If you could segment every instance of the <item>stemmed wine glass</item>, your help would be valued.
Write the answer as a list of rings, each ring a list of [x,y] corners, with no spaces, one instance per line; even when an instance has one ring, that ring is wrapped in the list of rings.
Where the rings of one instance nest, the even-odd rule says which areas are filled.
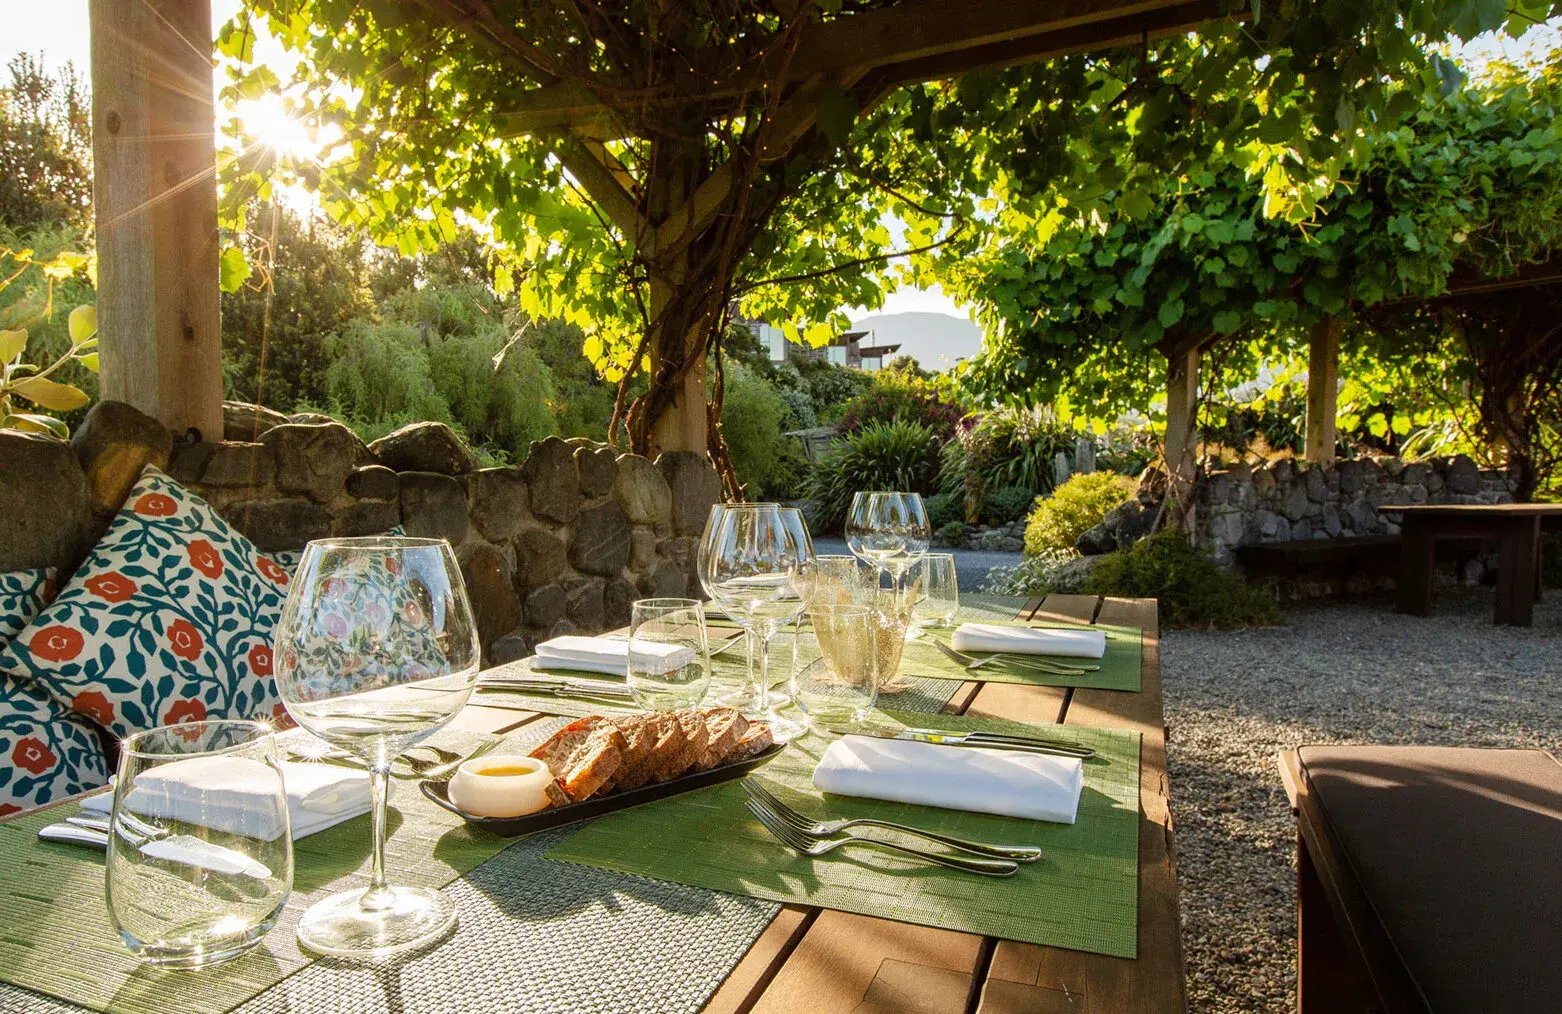
[[[303,945],[322,954],[356,957],[380,956],[419,947],[441,938],[456,925],[453,902],[436,889],[388,886],[383,866],[390,767],[398,755],[452,721],[475,688],[480,662],[478,634],[456,559],[445,540],[381,537],[319,540],[308,543],[277,627],[275,659],[277,688],[288,712],[304,729],[366,762],[372,777],[372,854],[370,887],[333,894],[305,911],[297,932]]]
[[[803,558],[796,539],[789,531],[780,509],[776,504],[726,505],[715,520],[705,556],[703,574],[706,587],[716,602],[749,633],[752,645],[745,685],[745,713],[770,723],[773,735],[784,740],[801,731],[801,726],[777,714],[771,706],[769,687],[769,643],[779,628],[795,619],[804,605],[795,588]]]
[[[931,539],[931,531],[920,494],[903,492],[859,492],[854,495],[846,523],[847,543],[852,553],[891,578],[897,609],[901,608],[900,595],[901,579],[910,567],[927,554]]]

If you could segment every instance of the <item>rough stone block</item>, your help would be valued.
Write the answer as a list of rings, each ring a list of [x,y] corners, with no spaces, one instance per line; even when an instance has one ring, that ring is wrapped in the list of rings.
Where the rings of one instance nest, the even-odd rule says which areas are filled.
[[[348,494],[361,500],[396,501],[399,497],[399,481],[395,471],[382,465],[367,465],[350,471],[345,481],[345,487]]]
[[[285,414],[258,404],[230,401],[224,401],[222,406],[224,425],[223,440],[249,442],[258,441],[260,434],[273,427],[290,421]]]
[[[564,588],[567,617],[581,628],[595,632],[604,630],[604,601],[605,581],[599,577],[574,577],[566,581]]]
[[[449,426],[442,422],[426,421],[407,425],[373,442],[368,448],[380,463],[398,472],[416,471],[455,476],[464,475],[474,470],[477,464],[475,455]]]
[[[330,420],[320,423],[289,423],[273,427],[261,435],[261,442],[272,449],[276,460],[275,485],[284,492],[303,494],[318,502],[325,502],[344,490],[347,476],[356,468],[373,463],[371,454],[361,439],[343,424]]]
[[[1293,522],[1297,521],[1306,516],[1308,508],[1311,502],[1307,494],[1306,484],[1302,482],[1296,482],[1289,485],[1279,506],[1279,512]]]
[[[1479,469],[1471,459],[1464,455],[1458,455],[1449,464],[1446,479],[1447,487],[1450,492],[1462,494],[1473,494],[1479,491],[1482,477]]]
[[[1353,494],[1359,491],[1363,485],[1363,466],[1361,462],[1354,460],[1346,460],[1339,463],[1336,468],[1339,491],[1344,494]]]
[[[510,632],[521,623],[522,609],[513,588],[511,562],[500,549],[485,543],[475,543],[463,548],[459,561],[467,592],[475,617],[481,645],[489,645]]]
[[[616,629],[626,626],[631,622],[632,604],[638,596],[635,586],[621,577],[611,579],[607,582],[603,597],[604,609],[604,629]]]
[[[623,512],[616,502],[608,501],[579,513],[569,551],[570,562],[575,569],[588,574],[615,575],[628,565],[630,550],[630,529]]]
[[[202,476],[218,445],[212,442],[202,441],[200,442],[175,444],[172,449],[166,471],[169,476],[184,485],[192,486],[200,483]]]
[[[617,454],[611,447],[591,445],[576,448],[573,455],[579,473],[581,493],[587,498],[594,498],[606,495],[613,489],[617,473]]]
[[[639,455],[625,454],[618,459],[616,479],[613,490],[615,498],[630,521],[639,524],[660,524],[672,520],[674,496],[667,479],[660,470],[647,459]],[[701,519],[701,531],[705,521]]]
[[[363,500],[355,502],[335,513],[333,524],[334,534],[341,537],[369,536],[383,534],[401,523],[399,502],[394,501]]]
[[[98,514],[111,514],[117,511],[145,466],[150,464],[160,469],[166,468],[172,447],[172,437],[161,423],[127,404],[115,401],[101,401],[91,409],[72,435],[71,446],[85,474],[90,507]]]
[[[199,480],[204,485],[218,487],[264,486],[270,484],[275,472],[275,459],[270,448],[258,442],[224,442],[211,445],[211,453]]]
[[[66,571],[74,567],[85,552],[90,533],[87,479],[70,445],[54,437],[4,429],[0,431],[0,572],[50,566]]]
[[[469,514],[463,483],[448,475],[430,472],[404,472],[399,475],[399,493],[402,524],[409,536],[446,539],[455,547],[466,537],[469,527]]]
[[[657,538],[655,532],[650,528],[636,525],[631,531],[630,567],[637,571],[645,571],[655,562],[657,551]]]
[[[472,521],[485,538],[494,542],[509,541],[529,519],[527,484],[520,469],[513,467],[479,469],[468,477],[468,485]]]
[[[547,628],[564,615],[566,606],[565,592],[560,584],[550,583],[534,589],[527,594],[524,601],[524,610],[526,623],[534,627]]]
[[[680,535],[697,535],[702,533],[711,505],[719,501],[721,492],[720,480],[713,465],[705,455],[689,451],[664,452],[654,463],[666,480],[673,494],[672,519],[674,530]]]
[[[224,509],[221,513],[263,551],[299,549],[312,539],[325,538],[331,534],[329,516],[323,507],[307,499],[297,497],[277,500],[241,502]]]
[[[1306,491],[1308,499],[1314,503],[1323,503],[1328,499],[1329,491],[1324,469],[1315,466],[1307,470],[1305,481]]]
[[[488,647],[488,662],[493,665],[501,665],[522,660],[532,654],[532,649],[526,637],[519,633],[510,633],[493,641]]]
[[[530,507],[533,515],[566,524],[573,521],[579,512],[582,501],[579,472],[574,457],[574,448],[563,440],[555,436],[531,444],[527,458],[520,467],[528,486]]]
[[[684,597],[688,579],[686,569],[677,562],[663,558],[650,573],[640,579],[639,589],[645,598]]]
[[[562,577],[566,568],[566,550],[564,544],[552,534],[539,528],[528,528],[519,533],[514,540],[516,552],[516,566],[515,575],[517,587],[533,588],[551,583]]]

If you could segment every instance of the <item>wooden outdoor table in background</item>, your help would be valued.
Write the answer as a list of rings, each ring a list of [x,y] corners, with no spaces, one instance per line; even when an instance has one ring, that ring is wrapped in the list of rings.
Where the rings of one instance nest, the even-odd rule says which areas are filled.
[[[788,905],[708,1003],[707,1011],[907,1012],[1006,1014],[1010,1012],[1175,1012],[1187,1009],[1166,769],[1156,603],[1152,600],[1101,599],[1091,596],[1054,595],[1021,609],[1020,618],[1136,625],[1144,630],[1142,688],[1139,693],[997,684],[966,684],[952,697],[947,712],[1016,720],[1131,729],[1142,733],[1138,958],[1128,959],[998,940],[830,910]]]
[[[1484,505],[1384,505],[1377,508],[1381,514],[1402,514],[1400,575],[1398,581],[1398,612],[1426,617],[1430,612],[1435,546],[1438,539],[1488,539],[1497,542],[1499,556],[1494,623],[1501,625],[1531,626],[1533,605],[1540,595],[1540,536],[1543,528],[1562,527],[1562,504],[1522,504]]]

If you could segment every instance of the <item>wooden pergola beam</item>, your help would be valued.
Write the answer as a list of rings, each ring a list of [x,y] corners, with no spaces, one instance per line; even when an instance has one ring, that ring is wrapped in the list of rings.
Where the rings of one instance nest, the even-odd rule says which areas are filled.
[[[636,105],[645,108],[729,99],[734,115],[751,103],[756,87],[793,88],[814,80],[835,80],[866,68],[876,79],[894,85],[947,78],[972,69],[1012,65],[1057,55],[1112,47],[1189,30],[1224,13],[1220,0],[1070,0],[1043,5],[1007,0],[913,0],[898,6],[839,17],[805,27],[795,50],[766,57],[774,66],[769,74],[754,74],[750,67],[741,80],[719,81],[699,95],[636,96]],[[591,101],[579,85],[563,81],[522,92],[515,107],[498,115],[505,136],[570,129],[602,137],[625,131],[625,119],[611,102]]]
[[[154,417],[178,435],[194,429],[207,440],[223,438],[219,263],[215,163],[210,0],[90,0],[95,220],[99,263],[97,302],[101,332],[100,391],[102,398],[124,401]]]

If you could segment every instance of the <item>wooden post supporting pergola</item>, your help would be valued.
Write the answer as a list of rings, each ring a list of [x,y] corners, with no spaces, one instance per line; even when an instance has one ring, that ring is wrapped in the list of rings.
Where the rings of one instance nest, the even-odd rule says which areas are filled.
[[[1164,446],[1168,483],[1168,501],[1177,504],[1183,511],[1181,524],[1190,529],[1194,523],[1191,493],[1196,479],[1197,420],[1200,344],[1192,342],[1167,351],[1167,390],[1166,433]]]
[[[127,402],[159,420],[178,435],[193,429],[207,439],[221,439],[223,430],[219,276],[210,0],[90,0],[95,214],[99,260],[100,386],[102,397]]]
[[[1305,460],[1328,466],[1335,462],[1337,437],[1336,422],[1338,386],[1338,369],[1341,322],[1337,317],[1327,316],[1313,326],[1310,337],[1308,382],[1306,404]]]
[[[692,251],[747,248],[752,184],[744,185],[740,166],[806,164],[800,152],[820,149],[819,109],[846,94],[863,110],[903,85],[1186,32],[1226,11],[1222,0],[1065,0],[1048,4],[993,0],[909,0],[830,15],[814,4],[755,3],[756,23],[778,26],[724,42],[671,41],[665,17],[645,27],[647,44],[670,46],[677,59],[649,61],[651,66],[727,66],[719,52],[705,60],[702,47],[754,45],[761,58],[688,94],[679,87],[628,96],[613,80],[562,79],[543,62],[516,23],[488,0],[407,0],[407,8],[432,27],[456,32],[513,73],[514,91],[494,98],[504,136],[531,135],[545,142],[652,278],[649,353],[657,402],[641,433],[645,451],[708,449],[704,371],[708,324],[725,304],[732,279],[693,267]],[[101,389],[105,397],[126,400],[181,433],[192,428],[209,438],[221,436],[221,364],[209,0],[90,0],[102,345]],[[678,138],[761,115],[768,116],[751,149],[715,165],[690,157],[679,144],[635,171],[613,156],[607,144],[629,138]],[[528,8],[528,18],[575,17],[570,6]]]

